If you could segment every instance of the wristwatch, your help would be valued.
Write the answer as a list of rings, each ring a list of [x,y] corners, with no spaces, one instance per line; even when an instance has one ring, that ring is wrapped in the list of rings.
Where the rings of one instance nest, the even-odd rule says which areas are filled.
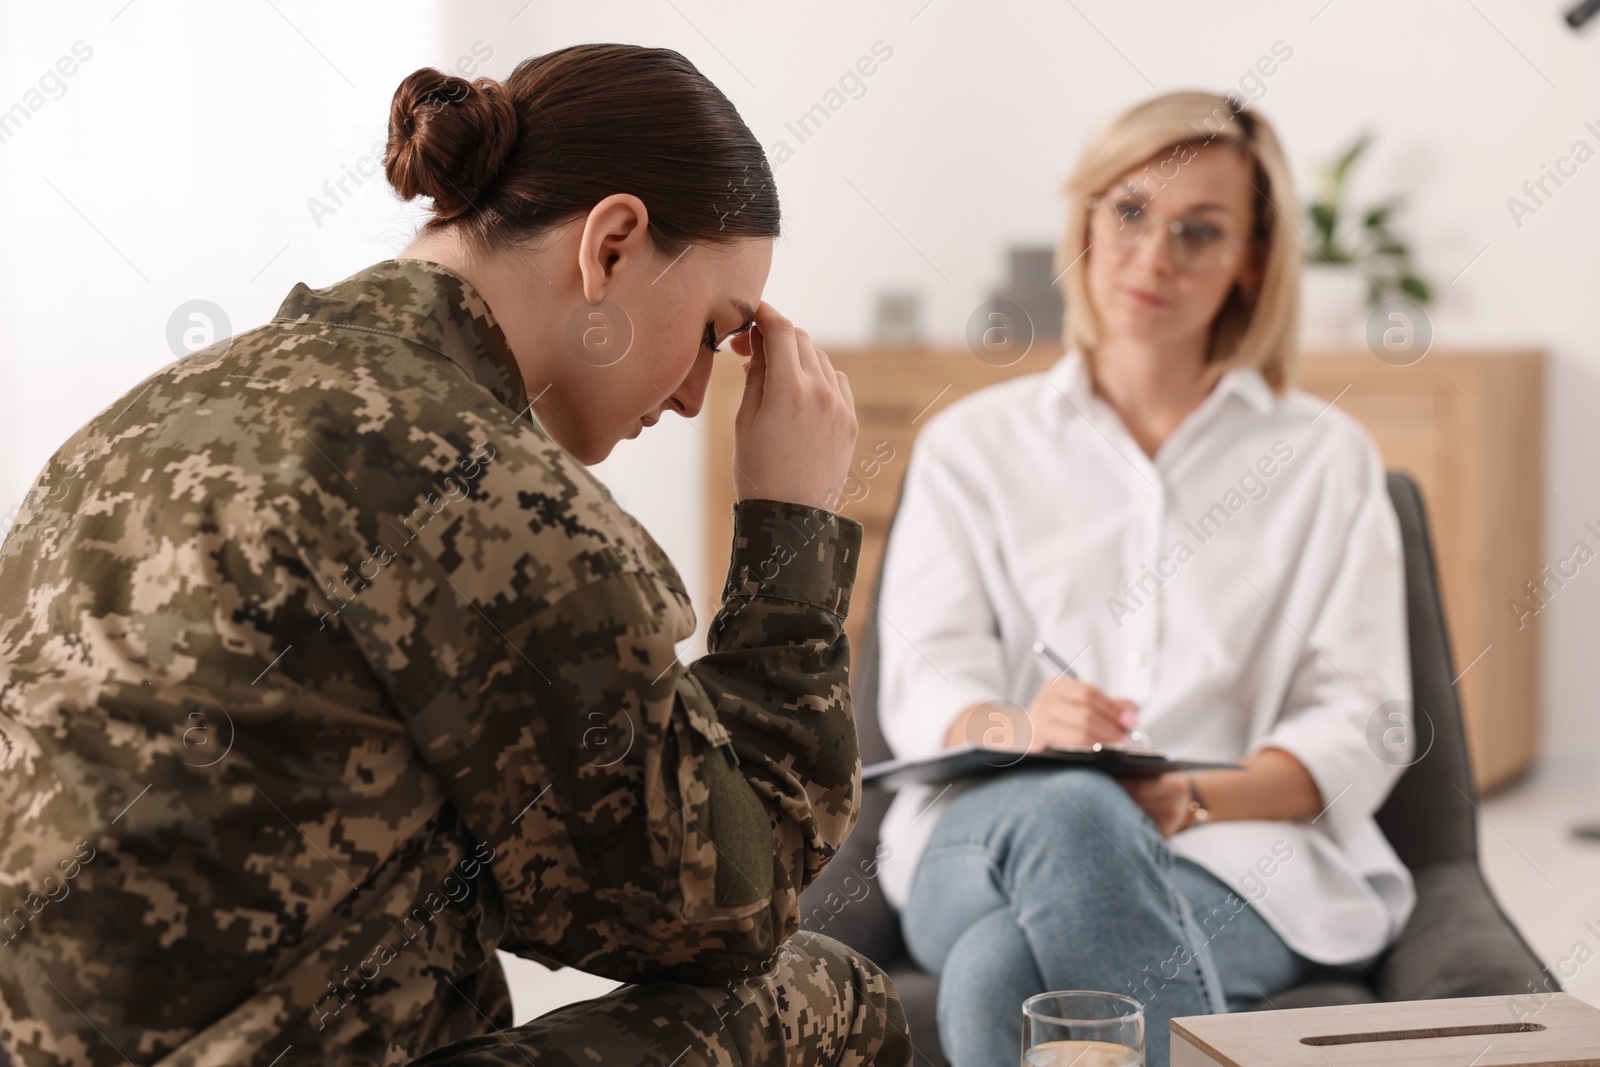
[[[1187,814],[1185,820],[1180,829],[1187,829],[1193,826],[1206,823],[1211,820],[1211,814],[1201,798],[1193,774],[1186,776],[1188,781],[1190,796],[1187,806]]]

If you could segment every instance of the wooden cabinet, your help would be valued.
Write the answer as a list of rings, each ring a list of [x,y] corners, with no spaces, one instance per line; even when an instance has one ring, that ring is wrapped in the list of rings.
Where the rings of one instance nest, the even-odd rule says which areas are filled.
[[[1540,352],[1432,352],[1413,366],[1390,366],[1363,352],[1309,355],[1301,361],[1299,387],[1336,402],[1370,429],[1389,467],[1407,472],[1418,481],[1428,511],[1469,748],[1480,789],[1502,785],[1530,767],[1537,753],[1539,729],[1539,632],[1537,616],[1512,606],[1529,598],[1526,583],[1541,581],[1541,508],[1548,481],[1542,457],[1543,358]]]
[[[1543,356],[1535,351],[1433,352],[1412,366],[1392,367],[1363,352],[1309,354],[1300,360],[1298,387],[1336,403],[1370,429],[1388,465],[1415,477],[1428,507],[1468,737],[1479,787],[1488,790],[1528,769],[1538,748],[1538,618],[1511,606],[1528,595],[1525,583],[1541,581],[1542,435]],[[857,467],[839,512],[864,523],[864,549],[847,629],[854,645],[876,607],[869,602],[880,566],[886,530],[917,432],[934,412],[969,392],[1014,376],[1046,370],[1061,356],[1060,346],[1040,345],[1009,367],[986,364],[964,349],[827,349],[832,361],[850,377],[860,425]],[[731,540],[733,423],[744,385],[738,360],[718,362],[708,394],[708,604],[719,604]]]

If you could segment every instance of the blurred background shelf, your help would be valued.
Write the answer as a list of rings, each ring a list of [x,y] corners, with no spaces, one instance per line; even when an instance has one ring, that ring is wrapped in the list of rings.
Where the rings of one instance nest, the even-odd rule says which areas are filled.
[[[1539,746],[1539,617],[1513,610],[1517,600],[1537,608],[1525,585],[1541,580],[1542,442],[1544,354],[1536,350],[1435,351],[1411,366],[1391,366],[1362,351],[1311,353],[1301,359],[1298,387],[1338,405],[1369,428],[1390,468],[1404,470],[1418,480],[1432,519],[1443,596],[1477,783],[1486,792],[1508,783],[1533,765]],[[863,554],[847,630],[854,645],[876,608],[866,600],[881,565],[885,534],[916,435],[931,415],[967,393],[1018,375],[1045,371],[1061,354],[1059,343],[1037,345],[1021,360],[1005,368],[984,363],[963,347],[827,348],[831,360],[850,376],[860,426],[856,466],[839,512],[864,524]],[[738,360],[718,361],[707,397],[707,604],[719,604],[731,535],[733,425],[744,382]]]

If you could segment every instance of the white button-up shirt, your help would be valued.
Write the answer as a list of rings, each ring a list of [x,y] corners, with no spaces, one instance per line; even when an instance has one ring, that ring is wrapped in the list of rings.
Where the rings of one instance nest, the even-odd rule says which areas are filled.
[[[1270,746],[1290,752],[1310,771],[1328,807],[1313,819],[1216,821],[1174,834],[1169,846],[1229,883],[1297,953],[1329,965],[1365,960],[1396,938],[1416,902],[1412,880],[1372,818],[1413,753],[1409,727],[1411,687],[1401,538],[1379,453],[1366,430],[1338,408],[1294,389],[1277,396],[1254,368],[1229,371],[1149,458],[1106,402],[1094,394],[1086,361],[1074,350],[1049,369],[976,391],[933,416],[917,439],[884,564],[879,608],[881,728],[897,757],[939,752],[950,724],[968,705],[997,699],[1026,709],[1054,671],[1030,650],[1041,639],[1065,657],[1084,681],[1139,705],[1140,721],[1155,747],[1177,757],[1232,761]],[[902,789],[885,816],[880,875],[890,902],[904,907],[918,859],[943,807],[967,782],[945,791],[923,786]]]

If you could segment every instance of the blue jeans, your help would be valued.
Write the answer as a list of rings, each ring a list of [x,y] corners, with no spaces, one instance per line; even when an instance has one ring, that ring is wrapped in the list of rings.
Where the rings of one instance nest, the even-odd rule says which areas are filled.
[[[1168,1067],[1169,1021],[1172,1017],[1229,1011],[1298,984],[1316,965],[1289,949],[1248,903],[1203,868],[1170,852],[1155,825],[1118,784],[1101,772],[1078,768],[1031,768],[1006,772],[974,783],[946,803],[916,870],[901,924],[910,955],[923,969],[940,975],[938,1021],[941,1043],[954,1067],[1017,1067],[1021,1051],[1021,1002],[1035,993],[1072,989],[1102,990],[1130,995],[1145,1004],[1147,1065]]]

